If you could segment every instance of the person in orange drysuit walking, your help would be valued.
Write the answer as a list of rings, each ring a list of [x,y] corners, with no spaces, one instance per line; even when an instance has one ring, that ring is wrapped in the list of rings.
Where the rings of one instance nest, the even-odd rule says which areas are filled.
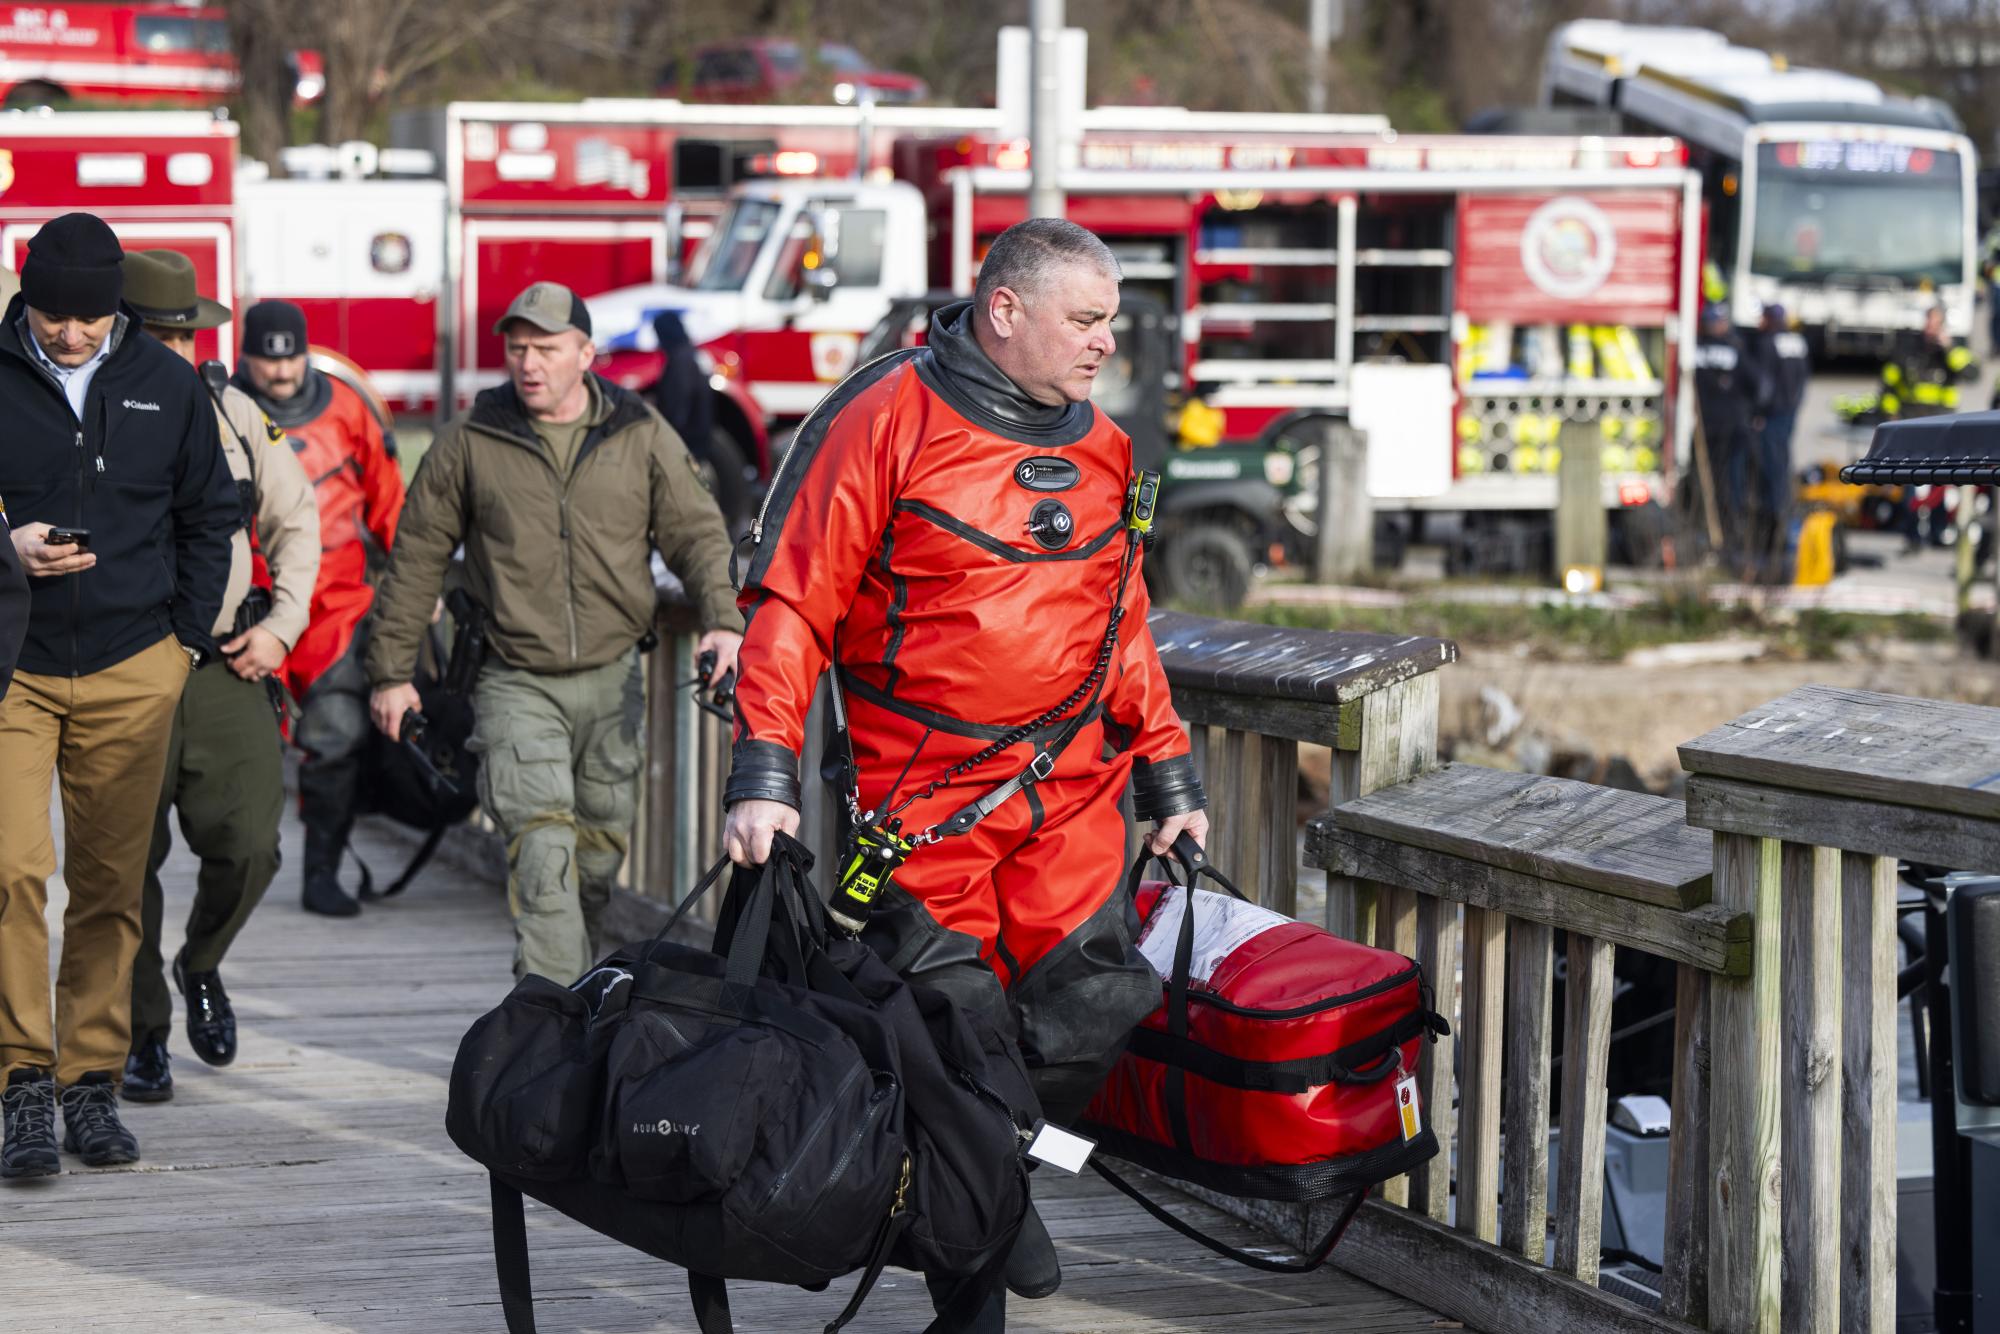
[[[322,540],[322,559],[312,599],[310,624],[285,661],[281,679],[303,708],[293,739],[301,749],[300,808],[306,834],[302,902],[307,911],[333,916],[353,916],[361,905],[338,885],[337,870],[357,811],[362,766],[370,736],[364,620],[375,598],[371,575],[390,549],[405,496],[402,476],[379,423],[355,389],[310,365],[305,313],[293,303],[269,299],[252,307],[244,317],[243,355],[234,379],[281,428],[313,484]]]
[[[1069,1121],[1082,1110],[1135,1025],[1159,1004],[1160,980],[1134,948],[1136,912],[1122,890],[1126,826],[1117,804],[1130,783],[1136,816],[1157,822],[1151,843],[1163,852],[1182,831],[1206,838],[1206,800],[1149,631],[1137,533],[1126,522],[1131,440],[1088,401],[1095,374],[1115,347],[1109,328],[1118,306],[1118,264],[1098,237],[1062,219],[1036,219],[1007,230],[986,255],[973,299],[935,315],[927,347],[892,354],[850,375],[802,430],[775,479],[739,600],[746,614],[724,843],[738,864],[762,864],[775,830],[797,830],[804,717],[830,656],[847,706],[860,813],[876,826],[895,816],[918,843],[875,905],[862,937],[900,971],[989,1014],[1016,1033],[1050,1121]],[[1007,1264],[1007,1287],[1030,1297],[1053,1292],[1061,1276],[1048,1236],[1034,1216]],[[969,772],[960,767],[1029,724],[1028,734]],[[1004,1293],[978,1328],[1001,1328]]]

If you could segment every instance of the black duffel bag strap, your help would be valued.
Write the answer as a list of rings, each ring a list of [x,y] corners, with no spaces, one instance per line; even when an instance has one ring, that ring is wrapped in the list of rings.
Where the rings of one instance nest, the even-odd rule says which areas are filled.
[[[1265,1272],[1288,1274],[1310,1273],[1323,1265],[1357,1213],[1368,1192],[1366,1187],[1349,1192],[1346,1203],[1328,1231],[1305,1259],[1296,1261],[1277,1261],[1229,1246],[1176,1216],[1104,1164],[1099,1156],[1093,1155],[1089,1163],[1100,1177],[1140,1206],[1155,1219],[1220,1256]]]
[[[490,1174],[491,1219],[498,1284],[508,1334],[536,1334],[530,1264],[526,1238],[522,1192]]]
[[[688,1277],[690,1298],[700,1334],[733,1334],[733,1326],[726,1285],[723,1279],[689,1270]]]

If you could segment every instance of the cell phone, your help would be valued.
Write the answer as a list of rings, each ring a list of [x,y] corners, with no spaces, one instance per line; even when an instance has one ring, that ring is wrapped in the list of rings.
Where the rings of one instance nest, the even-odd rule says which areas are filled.
[[[87,549],[91,542],[91,531],[83,528],[52,527],[43,539],[46,545],[74,545],[80,550]]]

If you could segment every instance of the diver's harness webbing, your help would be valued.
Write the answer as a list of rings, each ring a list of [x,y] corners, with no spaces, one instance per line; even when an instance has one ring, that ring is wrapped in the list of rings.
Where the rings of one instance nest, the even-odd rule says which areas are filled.
[[[1037,717],[1014,728],[972,756],[953,765],[892,808],[879,813],[860,809],[859,772],[848,723],[837,652],[829,670],[830,697],[836,730],[846,754],[849,816],[855,827],[884,825],[915,803],[929,798],[949,783],[982,766],[1039,731],[1069,717],[1068,726],[1021,770],[943,820],[908,838],[911,848],[937,842],[946,837],[966,834],[1007,800],[1053,774],[1057,760],[1087,725],[1103,689],[1118,644],[1126,611],[1124,598],[1144,528],[1128,523],[1119,571],[1106,628],[1096,660],[1087,676],[1066,698]]]

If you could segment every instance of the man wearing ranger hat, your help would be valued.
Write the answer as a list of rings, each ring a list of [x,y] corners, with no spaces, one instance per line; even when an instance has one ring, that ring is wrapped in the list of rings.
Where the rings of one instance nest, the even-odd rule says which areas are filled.
[[[490,657],[477,679],[472,749],[481,752],[479,803],[508,839],[510,904],[517,930],[516,974],[535,972],[566,985],[593,962],[597,921],[625,854],[636,805],[644,689],[638,645],[650,634],[657,604],[649,557],[656,549],[695,601],[705,633],[697,648],[716,653],[715,680],[733,667],[742,624],[727,575],[728,543],[722,519],[684,444],[644,400],[594,374],[590,316],[582,301],[559,284],[538,281],[519,294],[495,328],[504,339],[509,381],[479,394],[468,414],[443,428],[420,465],[380,597],[367,662],[375,724],[393,739],[419,701],[412,680],[422,639],[453,551],[463,543],[468,589],[487,614]]]
[[[362,765],[368,740],[367,685],[361,666],[367,632],[365,619],[374,599],[373,580],[394,538],[405,492],[401,475],[377,421],[356,390],[310,365],[306,315],[293,303],[268,299],[251,307],[243,319],[242,360],[234,379],[280,427],[314,487],[322,545],[321,566],[312,599],[310,623],[285,660],[281,679],[303,708],[293,739],[303,752],[299,773],[300,809],[305,832],[302,902],[307,911],[334,917],[358,914],[360,904],[340,887],[337,873],[359,805]]]
[[[236,1055],[236,1022],[218,970],[224,953],[277,872],[284,781],[272,677],[306,628],[321,552],[311,483],[280,431],[243,391],[226,383],[220,362],[199,366],[220,430],[222,451],[243,502],[243,521],[233,535],[228,585],[214,628],[224,663],[191,678],[177,707],[143,886],[142,939],[132,982],[132,1050],[126,1064],[122,1095],[129,1101],[165,1101],[173,1095],[167,1044],[172,1015],[161,950],[163,895],[158,872],[171,848],[169,810],[178,806],[183,837],[202,863],[184,945],[173,961],[173,979],[183,995],[189,1044],[207,1064],[228,1065]],[[125,254],[125,301],[152,335],[194,365],[196,333],[231,321],[229,309],[198,293],[193,263],[178,251],[150,250]],[[258,556],[269,576],[252,582]]]

